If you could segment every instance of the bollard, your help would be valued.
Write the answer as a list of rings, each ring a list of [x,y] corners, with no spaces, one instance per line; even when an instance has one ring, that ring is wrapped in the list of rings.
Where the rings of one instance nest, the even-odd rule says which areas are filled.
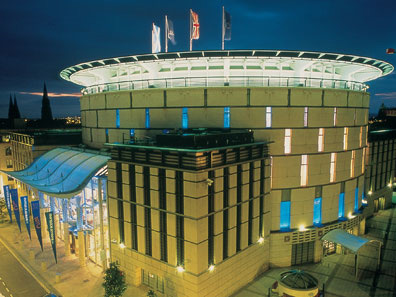
[[[56,284],[60,283],[61,279],[61,273],[57,272],[55,278],[55,283],[58,283]]]
[[[30,251],[29,253],[29,257],[32,261],[33,260],[35,259],[35,255],[33,251]]]
[[[45,262],[41,262],[41,268],[43,272],[46,272],[47,270],[47,263]]]

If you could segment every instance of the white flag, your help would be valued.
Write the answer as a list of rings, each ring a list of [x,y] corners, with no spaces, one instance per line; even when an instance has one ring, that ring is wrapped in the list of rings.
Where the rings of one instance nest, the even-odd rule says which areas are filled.
[[[160,28],[161,27],[157,26],[153,23],[152,34],[152,53],[157,53],[161,51],[160,34]]]

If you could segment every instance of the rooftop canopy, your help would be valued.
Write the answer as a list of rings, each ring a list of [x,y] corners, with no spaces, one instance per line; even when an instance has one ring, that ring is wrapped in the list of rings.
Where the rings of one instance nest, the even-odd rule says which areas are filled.
[[[320,240],[324,240],[335,243],[340,244],[354,253],[357,253],[360,248],[364,245],[367,244],[370,240],[351,234],[341,229],[337,229],[330,231],[324,235]]]
[[[198,51],[165,53],[138,55],[104,59],[82,63],[65,69],[59,75],[64,79],[85,87],[83,94],[134,89],[215,86],[247,86],[260,87],[277,86],[348,89],[361,91],[365,91],[367,87],[364,83],[388,74],[393,71],[393,66],[386,62],[372,58],[341,54],[302,51],[266,50],[227,50],[223,51]]]
[[[21,171],[1,171],[6,174],[50,196],[62,198],[69,198],[79,193],[98,172],[102,168],[106,165],[110,157],[106,155],[98,154],[92,151],[84,151],[73,148],[56,148],[46,153],[39,157],[27,168]]]

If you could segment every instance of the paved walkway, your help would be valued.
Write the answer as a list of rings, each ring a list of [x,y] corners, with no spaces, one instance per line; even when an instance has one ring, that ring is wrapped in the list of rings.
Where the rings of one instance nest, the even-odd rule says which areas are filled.
[[[78,258],[74,255],[64,256],[64,245],[57,238],[57,243],[58,264],[55,264],[53,253],[48,238],[43,240],[44,251],[41,251],[34,229],[32,228],[32,239],[30,241],[23,221],[21,224],[22,232],[20,233],[15,221],[11,224],[7,221],[0,223],[0,240],[15,257],[18,261],[41,285],[47,292],[51,292],[63,297],[74,297],[78,296],[91,297],[97,297],[104,296],[104,290],[102,286],[103,280],[102,268],[87,260],[87,267],[80,268]],[[142,297],[147,295],[148,288],[137,288],[129,286],[122,297]],[[57,274],[60,278],[60,282],[56,282]],[[42,263],[46,265],[46,270],[43,270]],[[42,297],[32,295],[28,297]]]
[[[384,243],[381,253],[381,260],[379,270],[377,266],[378,245],[370,244],[362,248],[359,257],[359,264],[358,279],[355,278],[354,265],[354,254],[339,255],[335,254],[325,257],[320,263],[303,265],[292,267],[307,271],[319,280],[320,288],[325,284],[325,297],[336,297],[343,296],[348,297],[383,296],[396,296],[396,208],[381,211],[371,218],[367,220],[365,238],[380,240]],[[268,296],[268,290],[278,277],[281,272],[289,270],[286,268],[276,268],[266,272],[256,280],[232,296],[235,297],[251,297]],[[274,293],[270,296],[277,296]]]

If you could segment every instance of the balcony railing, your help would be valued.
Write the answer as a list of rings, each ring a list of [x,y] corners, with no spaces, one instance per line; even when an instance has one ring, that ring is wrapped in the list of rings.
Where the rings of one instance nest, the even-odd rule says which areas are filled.
[[[149,79],[129,81],[122,81],[93,85],[85,88],[81,91],[84,95],[104,92],[108,92],[124,90],[135,90],[155,88],[170,88],[193,87],[213,87],[226,86],[241,87],[298,87],[321,88],[344,89],[358,91],[366,91],[369,87],[361,82],[333,79],[294,77],[239,76],[230,76],[228,77],[220,76],[214,77],[194,77]]]

